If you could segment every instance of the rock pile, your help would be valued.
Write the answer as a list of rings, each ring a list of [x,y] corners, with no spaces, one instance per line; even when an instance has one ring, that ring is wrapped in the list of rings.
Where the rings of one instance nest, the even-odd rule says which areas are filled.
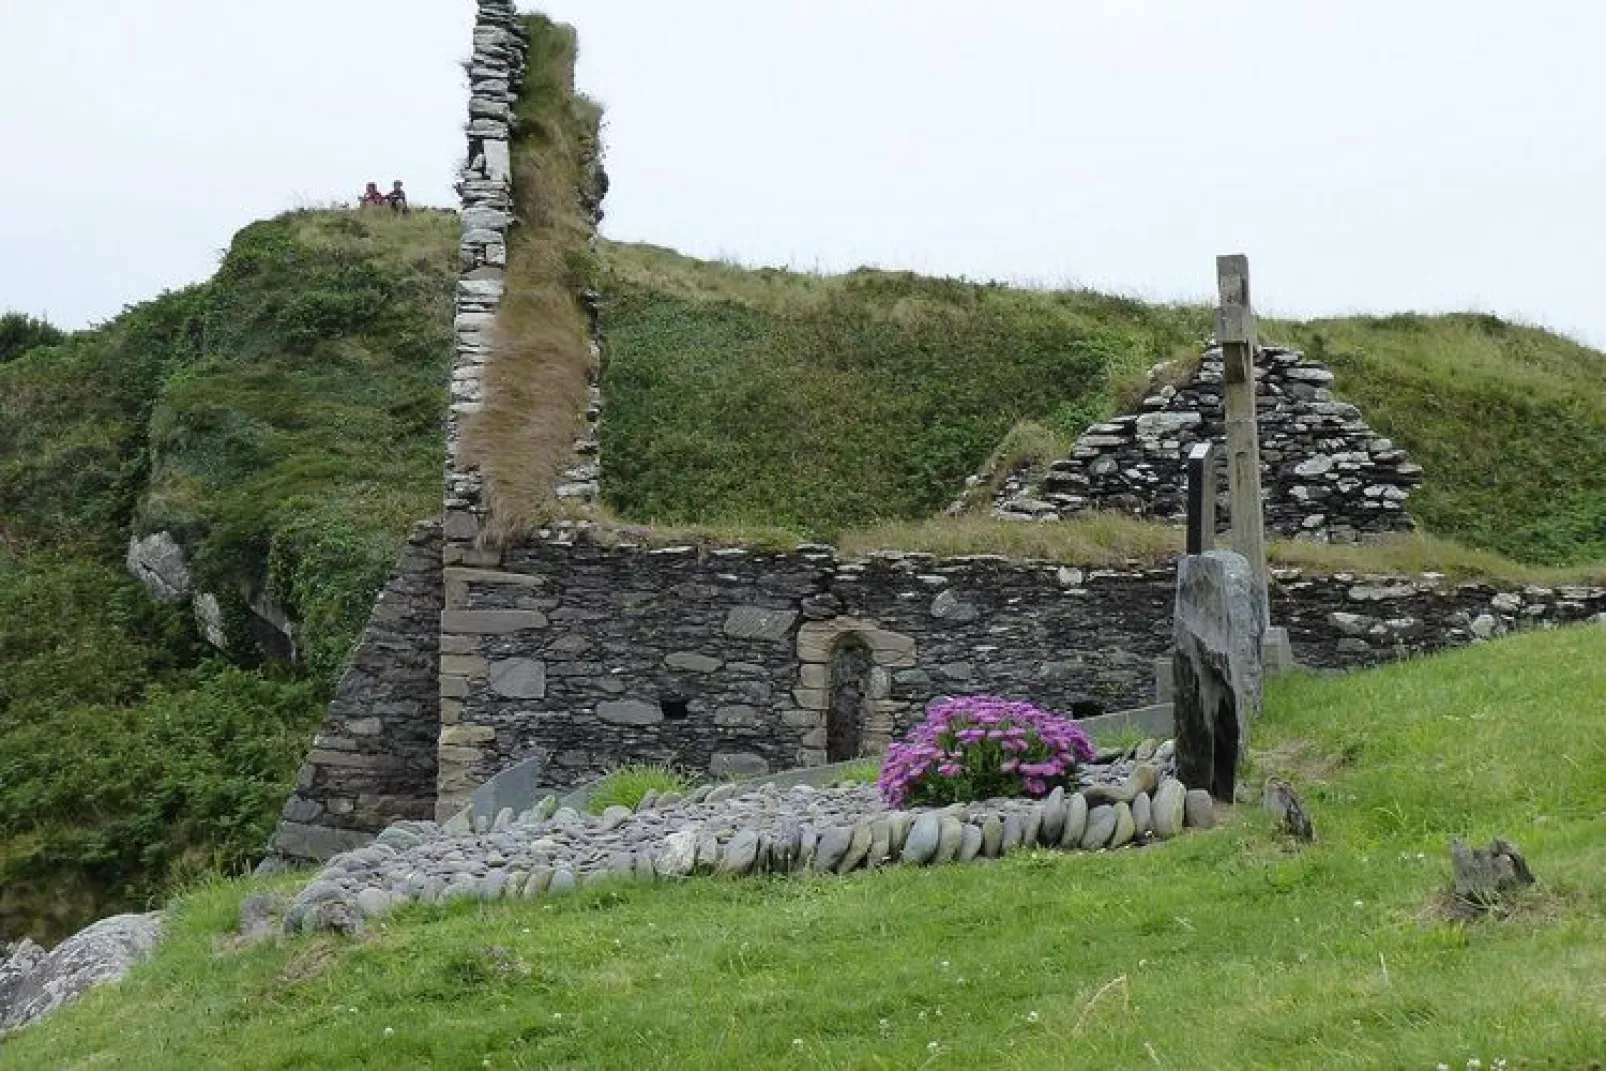
[[[1406,502],[1422,471],[1395,443],[1374,433],[1354,406],[1332,398],[1333,373],[1292,350],[1267,346],[1256,357],[1256,391],[1267,528],[1281,535],[1330,542],[1355,542],[1363,535],[1412,529]],[[1205,350],[1197,374],[1185,386],[1159,386],[1142,402],[1142,411],[1093,425],[1079,438],[1070,457],[1051,464],[1044,473],[1008,478],[995,500],[995,514],[1004,518],[1051,520],[1087,511],[1110,510],[1179,523],[1186,518],[1186,453],[1199,441],[1225,442],[1224,370],[1220,348]],[[1225,530],[1229,506],[1221,473],[1219,514]]]
[[[1108,753],[1079,770],[1076,790],[1057,789],[1045,799],[997,799],[938,808],[887,809],[873,786],[704,786],[687,795],[647,796],[635,810],[613,806],[594,818],[559,806],[553,796],[518,817],[506,809],[475,833],[448,834],[433,822],[402,822],[387,829],[373,844],[334,857],[301,892],[285,915],[285,930],[357,930],[363,920],[408,902],[443,903],[455,900],[533,899],[609,879],[658,880],[701,874],[835,873],[900,864],[927,865],[995,858],[1021,848],[1111,849],[1175,837],[1186,827],[1209,827],[1214,817],[1208,793],[1188,790],[1174,775],[1174,743],[1150,741],[1127,753]]]

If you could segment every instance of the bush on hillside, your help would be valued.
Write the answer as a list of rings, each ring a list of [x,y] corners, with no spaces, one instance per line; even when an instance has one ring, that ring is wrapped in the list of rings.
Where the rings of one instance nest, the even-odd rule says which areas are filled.
[[[911,730],[904,740],[891,744],[877,784],[889,806],[936,805],[998,797],[1041,797],[1062,786],[1073,785],[1077,764],[1092,760],[1096,752],[1089,738],[1075,722],[1025,702],[988,695],[970,695],[940,700],[930,705],[926,719]]]
[[[46,321],[20,312],[8,312],[0,316],[0,363],[5,363],[33,348],[58,344],[66,338],[66,334]]]

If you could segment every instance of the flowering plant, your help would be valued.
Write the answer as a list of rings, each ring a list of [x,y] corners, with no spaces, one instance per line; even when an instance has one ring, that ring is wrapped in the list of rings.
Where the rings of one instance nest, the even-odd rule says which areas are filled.
[[[1096,752],[1086,733],[1073,721],[1025,702],[987,695],[969,695],[938,700],[929,706],[926,719],[910,731],[905,740],[890,745],[877,785],[888,805],[937,804],[1002,796],[1042,797],[1071,778],[1079,762],[1090,761]]]

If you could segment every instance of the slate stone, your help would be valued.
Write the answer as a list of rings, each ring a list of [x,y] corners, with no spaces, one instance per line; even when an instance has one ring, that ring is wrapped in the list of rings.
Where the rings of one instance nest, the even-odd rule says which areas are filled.
[[[1085,831],[1089,809],[1087,799],[1079,791],[1066,796],[1066,817],[1058,845],[1063,849],[1077,848]]]
[[[1179,558],[1175,606],[1174,709],[1177,777],[1186,784],[1206,789],[1219,798],[1231,800],[1237,771],[1247,754],[1252,723],[1259,715],[1261,704],[1261,638],[1265,627],[1263,594],[1256,591],[1248,561],[1232,551],[1209,551]]]
[[[861,822],[853,827],[850,841],[847,849],[834,869],[840,874],[848,873],[862,865],[869,853],[873,838],[869,823]]]
[[[818,873],[827,873],[833,871],[847,852],[851,843],[852,831],[848,827],[832,825],[823,830],[816,845],[813,868]]]
[[[512,658],[489,662],[486,685],[495,693],[508,698],[525,699],[541,699],[546,696],[547,684],[545,662],[526,658]]]
[[[1116,807],[1111,805],[1101,805],[1090,808],[1088,812],[1085,829],[1079,841],[1080,847],[1085,850],[1093,850],[1107,846],[1116,830],[1117,822]]]
[[[953,861],[957,856],[962,843],[964,824],[954,815],[942,815],[939,820],[939,835],[937,847],[932,860],[932,864],[941,864]]]
[[[983,821],[981,827],[982,842],[980,854],[987,858],[995,858],[1000,855],[1004,836],[1004,822],[996,815],[988,815]]]
[[[902,850],[901,859],[904,864],[925,865],[933,860],[939,848],[941,837],[941,822],[937,815],[927,812],[915,819]]]
[[[1063,787],[1057,785],[1046,798],[1043,805],[1043,814],[1038,839],[1041,844],[1048,847],[1057,847],[1067,817],[1065,791]]]
[[[1115,817],[1115,828],[1109,845],[1112,849],[1122,847],[1131,842],[1134,837],[1136,830],[1133,812],[1129,804],[1122,802],[1114,805]]]
[[[724,635],[733,639],[747,639],[774,642],[780,642],[786,640],[799,614],[795,611],[753,606],[739,606],[730,610],[723,626]]]
[[[1179,834],[1183,827],[1186,790],[1180,781],[1168,777],[1160,786],[1152,800],[1151,813],[1151,823],[1155,836],[1160,839],[1169,839]]]
[[[1148,793],[1139,793],[1132,802],[1131,807],[1132,815],[1135,828],[1135,836],[1144,836],[1152,831],[1152,803]]]
[[[1024,823],[1018,814],[1010,813],[1004,817],[1000,849],[1000,855],[1008,854],[1021,846],[1024,834]]]
[[[967,822],[961,828],[961,843],[957,856],[958,862],[969,862],[976,858],[981,851],[983,838],[981,829],[975,825]]]
[[[756,858],[759,838],[757,833],[748,829],[742,829],[737,832],[726,845],[721,855],[718,872],[726,875],[739,876],[750,872]]]
[[[663,721],[662,709],[657,705],[637,700],[610,700],[599,703],[596,708],[597,716],[603,721],[611,724],[630,725],[648,725],[657,724]]]

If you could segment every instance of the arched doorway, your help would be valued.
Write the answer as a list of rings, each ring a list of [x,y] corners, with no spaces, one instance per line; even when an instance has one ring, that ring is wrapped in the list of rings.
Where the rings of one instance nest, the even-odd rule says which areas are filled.
[[[826,735],[827,761],[832,763],[846,761],[861,757],[865,714],[868,705],[873,657],[867,644],[855,634],[847,633],[840,638],[831,650]]]

